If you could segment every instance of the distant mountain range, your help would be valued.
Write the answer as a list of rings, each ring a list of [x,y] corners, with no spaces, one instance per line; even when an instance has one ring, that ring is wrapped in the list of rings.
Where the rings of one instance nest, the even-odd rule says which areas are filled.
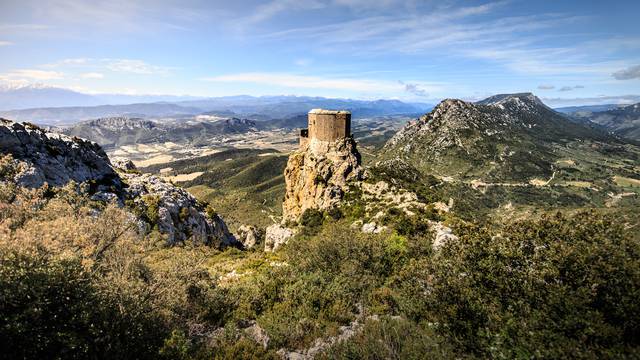
[[[589,122],[603,128],[620,136],[635,140],[640,141],[640,103],[626,106],[617,106],[603,110],[587,109],[578,109],[567,114],[572,119],[579,122]]]
[[[257,125],[255,121],[235,118],[225,119],[219,119],[212,121],[198,121],[194,120],[180,121],[166,121],[158,122],[139,118],[111,117],[79,122],[69,127],[56,130],[67,135],[75,136],[96,142],[107,149],[124,145],[172,142],[179,143],[187,142],[194,144],[205,142],[212,137],[238,133],[243,133],[257,130]]]
[[[3,111],[36,108],[63,107],[81,107],[103,105],[118,105],[138,103],[163,102],[174,102],[201,99],[203,97],[163,95],[137,95],[115,94],[87,94],[67,89],[41,85],[12,86],[4,85],[0,85],[0,110]]]
[[[420,114],[432,108],[432,105],[420,103],[406,103],[396,100],[376,100],[372,101],[344,99],[332,99],[319,97],[269,96],[256,97],[248,96],[237,96],[206,98],[171,97],[166,96],[90,95],[64,89],[45,87],[20,87],[16,88],[3,88],[0,92],[0,116],[19,121],[27,121],[47,125],[71,124],[79,121],[107,117],[117,117],[121,116],[146,118],[177,117],[204,114],[220,115],[230,117],[234,116],[259,120],[287,118],[306,113],[313,108],[335,108],[351,110],[355,117]]]

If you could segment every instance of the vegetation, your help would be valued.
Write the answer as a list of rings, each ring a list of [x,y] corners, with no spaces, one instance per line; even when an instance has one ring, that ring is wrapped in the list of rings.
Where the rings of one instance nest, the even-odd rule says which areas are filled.
[[[0,314],[0,344],[8,357],[27,358],[57,357],[66,358],[277,358],[277,349],[304,350],[321,340],[320,358],[450,358],[471,357],[540,358],[577,357],[581,358],[638,356],[640,349],[640,247],[632,229],[626,229],[611,217],[587,211],[570,216],[559,214],[494,226],[482,225],[449,217],[445,220],[459,237],[434,252],[431,234],[423,223],[432,215],[422,214],[410,219],[391,211],[388,232],[368,235],[349,227],[348,213],[307,211],[300,222],[305,230],[276,254],[230,250],[223,252],[203,247],[165,248],[138,233],[126,212],[112,205],[102,206],[78,194],[74,184],[62,189],[25,190],[5,185],[0,186]],[[261,327],[269,339],[265,349],[246,329],[251,323]],[[327,339],[341,335],[344,326],[354,329],[354,335],[333,343]]]
[[[185,187],[201,201],[214,204],[218,213],[223,214],[226,222],[233,231],[242,225],[249,224],[264,228],[273,222],[268,215],[277,216],[281,215],[281,203],[284,196],[284,179],[283,174],[287,159],[286,155],[277,153],[273,150],[233,149],[202,157],[176,161],[171,163],[152,166],[141,170],[148,172],[158,173],[161,169],[169,167],[172,171],[162,175],[169,175],[202,172],[204,173],[193,180],[179,183],[178,185]]]

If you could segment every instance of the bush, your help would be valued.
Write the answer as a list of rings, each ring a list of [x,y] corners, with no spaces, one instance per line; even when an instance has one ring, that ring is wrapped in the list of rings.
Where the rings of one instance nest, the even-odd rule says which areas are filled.
[[[640,295],[640,247],[621,227],[605,217],[590,213],[582,213],[571,219],[560,215],[544,217],[537,221],[520,221],[507,226],[498,235],[477,226],[458,227],[459,241],[449,242],[434,259],[428,271],[432,276],[427,304],[433,310],[425,317],[442,325],[441,329],[458,349],[483,357],[537,357],[541,358],[582,357],[610,357],[616,354],[638,354],[640,342],[640,304],[637,300]]]
[[[370,320],[366,321],[361,331],[346,341],[339,342],[320,355],[318,359],[438,359],[455,358],[450,348],[436,332],[429,328],[400,318],[383,317],[379,320]]]

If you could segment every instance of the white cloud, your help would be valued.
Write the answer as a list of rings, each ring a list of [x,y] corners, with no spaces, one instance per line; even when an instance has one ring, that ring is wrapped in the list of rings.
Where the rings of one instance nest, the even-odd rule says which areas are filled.
[[[47,71],[35,69],[20,69],[11,71],[3,76],[3,77],[11,79],[20,79],[43,80],[56,80],[64,78],[64,74],[60,72],[54,71]]]
[[[0,41],[0,46],[6,46],[13,45],[13,43],[9,41]]]
[[[83,70],[87,73],[92,73],[94,74],[109,71],[126,73],[152,75],[165,75],[175,68],[164,66],[154,65],[138,59],[119,59],[103,58],[99,59],[87,58],[67,58],[54,63],[42,65],[43,68],[61,68],[79,70]]]
[[[632,66],[615,72],[611,75],[617,80],[621,80],[640,79],[640,65],[635,65],[637,66]]]
[[[558,91],[563,92],[571,91],[577,89],[582,89],[585,87],[581,85],[576,85],[574,86],[564,86],[559,89],[558,90]]]
[[[102,73],[92,72],[87,72],[89,73],[84,73],[80,75],[82,78],[87,79],[100,79],[104,78],[104,75]]]
[[[161,66],[152,65],[145,62],[141,60],[131,59],[105,59],[102,61],[106,62],[106,66],[109,70],[117,72],[121,72],[139,74],[167,74],[170,68]]]
[[[294,89],[313,89],[342,90],[366,93],[385,93],[402,94],[406,92],[406,84],[396,81],[347,78],[337,78],[279,73],[246,73],[232,74],[203,78],[203,81],[231,83],[241,83],[260,84],[284,87]],[[416,82],[414,86],[419,86],[420,90],[429,91],[441,89],[438,84]]]
[[[428,97],[429,95],[426,90],[419,85],[417,84],[410,83],[406,83],[402,81],[399,81],[400,84],[404,86],[404,91],[411,94],[421,97]]]
[[[551,90],[555,88],[555,86],[553,85],[549,85],[543,84],[538,86],[538,89],[543,90]]]

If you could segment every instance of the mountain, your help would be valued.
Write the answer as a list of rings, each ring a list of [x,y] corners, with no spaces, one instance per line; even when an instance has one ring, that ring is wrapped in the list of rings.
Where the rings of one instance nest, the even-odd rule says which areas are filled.
[[[27,86],[20,86],[16,87],[6,86],[0,87],[0,110],[24,109],[28,108],[43,107],[68,106],[92,106],[101,104],[100,101],[93,96],[66,89],[36,85],[31,85]]]
[[[167,121],[153,121],[139,118],[117,117],[107,117],[81,122],[60,130],[64,134],[88,139],[108,148],[121,146],[123,145],[172,142],[178,143],[189,142],[195,142],[199,140],[205,140],[211,137],[237,133],[243,133],[256,130],[256,123],[250,120],[233,118],[229,119],[218,119],[214,121],[181,120]]]
[[[366,117],[405,114],[415,115],[431,109],[432,105],[416,103],[407,104],[397,100],[381,100],[369,101],[346,99],[332,99],[317,97],[273,96],[254,97],[250,96],[237,96],[210,98],[196,100],[148,103],[144,102],[121,104],[97,105],[106,103],[104,97],[85,96],[82,101],[73,99],[84,94],[63,90],[76,97],[68,101],[58,101],[56,96],[43,94],[39,98],[46,97],[49,101],[41,101],[35,108],[0,111],[0,116],[23,121],[28,121],[44,125],[55,125],[70,124],[80,121],[104,117],[176,117],[201,114],[228,117],[240,117],[258,120],[285,119],[307,113],[312,108],[335,108],[351,110],[358,117]],[[48,92],[62,90],[48,88],[39,90]],[[124,99],[111,99],[118,102]],[[75,102],[82,102],[79,107]],[[0,103],[3,95],[0,94]]]
[[[0,110],[7,111],[34,108],[63,107],[79,107],[103,105],[117,105],[137,103],[164,102],[174,101],[173,102],[199,99],[198,97],[186,96],[160,95],[136,95],[114,94],[87,94],[68,89],[36,84],[19,86],[0,85]]]
[[[586,139],[597,142],[607,142],[618,145],[617,140],[599,131],[574,123],[545,105],[532,93],[496,95],[476,103],[472,103],[451,99],[443,100],[433,111],[410,123],[393,137],[385,146],[385,152],[412,159],[419,168],[428,169],[437,174],[462,178],[480,178],[484,180],[515,181],[528,181],[535,177],[549,178],[553,173],[554,163],[560,159],[558,148],[572,142]]]
[[[553,109],[557,111],[565,114],[580,113],[590,113],[610,110],[613,109],[624,106],[619,104],[604,104],[602,105],[592,105],[576,106],[572,106],[555,108]]]
[[[169,103],[137,103],[139,104],[86,106],[38,108],[6,111],[0,112],[0,116],[17,120],[18,121],[28,121],[40,124],[60,125],[71,124],[80,121],[106,117],[116,117],[120,116],[133,117],[163,117],[172,116],[176,117],[188,115],[192,115],[200,113],[200,109],[185,107]]]
[[[587,121],[598,125],[620,136],[635,140],[640,140],[640,103],[626,106],[620,106],[602,111],[577,111],[569,114],[570,117],[578,121]]]
[[[180,105],[197,107],[207,111],[231,111],[239,115],[246,116],[256,114],[267,115],[271,118],[277,118],[290,117],[301,114],[306,114],[310,109],[317,108],[340,109],[350,110],[356,116],[360,117],[417,113],[421,113],[431,108],[431,105],[418,103],[406,103],[396,100],[377,100],[371,101],[347,99],[333,99],[320,97],[290,96],[264,96],[260,97],[242,96],[214,98],[201,100],[180,102]]]

